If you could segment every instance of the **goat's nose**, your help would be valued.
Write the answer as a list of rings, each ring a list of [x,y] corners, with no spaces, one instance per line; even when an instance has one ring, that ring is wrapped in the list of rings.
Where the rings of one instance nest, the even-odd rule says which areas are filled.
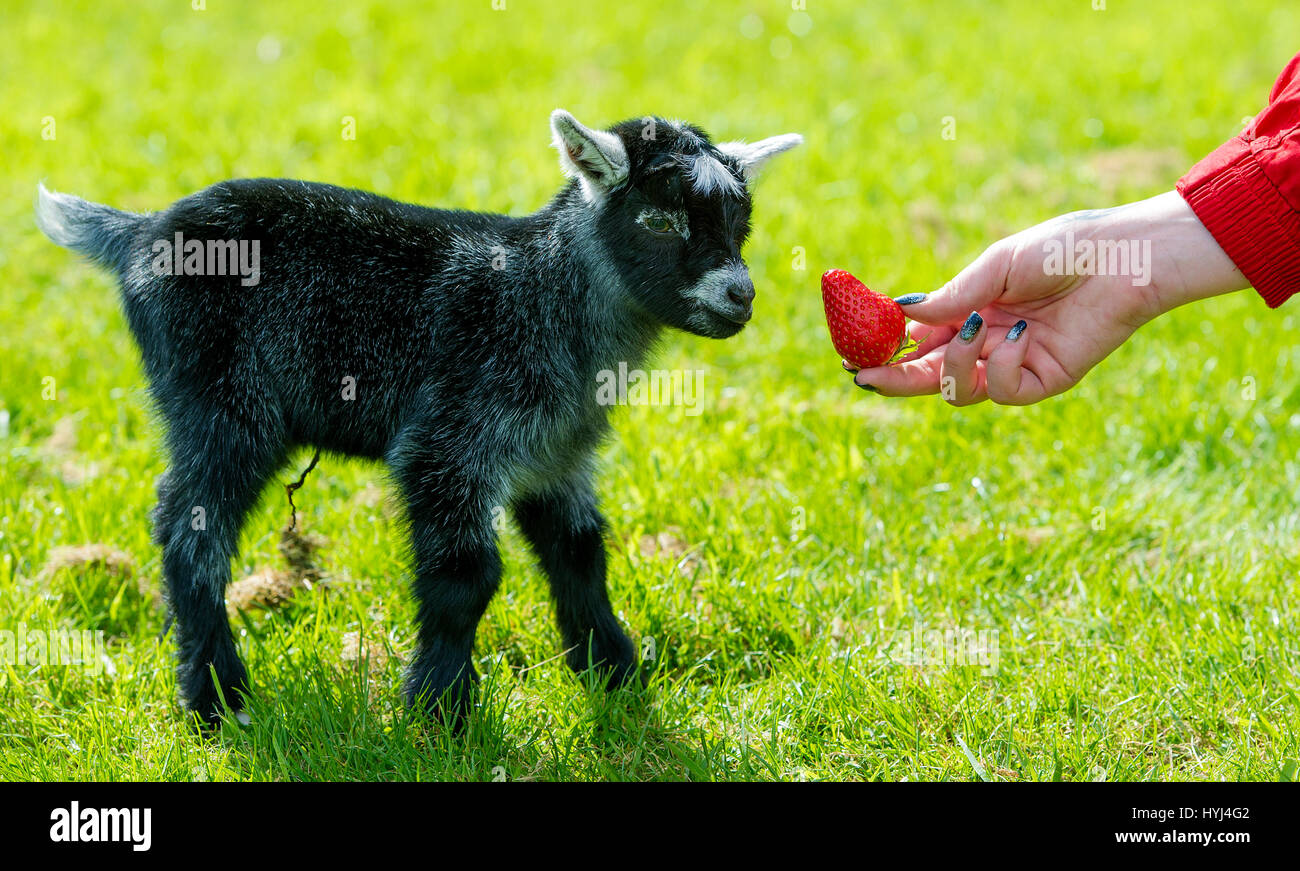
[[[730,301],[741,307],[748,307],[752,302],[755,297],[755,290],[751,281],[747,279],[732,283],[727,290],[727,295]]]

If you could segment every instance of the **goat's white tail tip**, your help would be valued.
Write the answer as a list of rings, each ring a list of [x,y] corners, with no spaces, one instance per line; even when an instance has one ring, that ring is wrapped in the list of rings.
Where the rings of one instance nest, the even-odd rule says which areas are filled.
[[[38,185],[35,211],[36,223],[45,235],[58,245],[69,247],[75,239],[68,226],[65,206],[72,196],[48,190],[41,181]]]

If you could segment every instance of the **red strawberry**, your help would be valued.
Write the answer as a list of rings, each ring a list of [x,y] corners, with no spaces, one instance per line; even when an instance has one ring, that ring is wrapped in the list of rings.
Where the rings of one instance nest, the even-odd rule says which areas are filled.
[[[889,297],[871,290],[846,270],[833,269],[824,273],[821,281],[824,306],[831,339],[835,348],[847,362],[858,368],[868,368],[887,364],[907,346],[906,318],[901,307]]]

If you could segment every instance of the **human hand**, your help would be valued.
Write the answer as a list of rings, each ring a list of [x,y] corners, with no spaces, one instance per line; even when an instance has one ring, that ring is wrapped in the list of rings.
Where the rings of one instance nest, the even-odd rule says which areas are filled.
[[[898,297],[910,319],[909,332],[921,345],[896,364],[859,370],[854,379],[858,385],[892,397],[939,393],[953,406],[969,405],[988,399],[1003,405],[1027,405],[1066,391],[1146,322],[1183,303],[1247,287],[1248,282],[1178,194],[1173,192],[1112,209],[1067,214],[999,241],[936,293]],[[1092,246],[1091,268],[1076,256]]]

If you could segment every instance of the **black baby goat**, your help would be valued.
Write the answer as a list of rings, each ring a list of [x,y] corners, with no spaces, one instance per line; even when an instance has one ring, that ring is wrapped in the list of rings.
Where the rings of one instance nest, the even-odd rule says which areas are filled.
[[[802,142],[798,135],[716,145],[696,126],[648,117],[596,131],[557,109],[550,126],[569,184],[543,209],[525,218],[431,209],[339,187],[291,180],[232,180],[212,186],[152,215],[133,214],[40,188],[36,221],[48,237],[114,271],[166,435],[171,464],[160,480],[153,522],[179,645],[179,686],[188,707],[210,723],[240,704],[248,677],[236,650],[223,601],[242,521],[296,446],[385,460],[407,505],[413,551],[419,634],[405,689],[409,704],[458,717],[473,703],[473,637],[501,576],[492,509],[509,504],[548,577],[570,666],[599,668],[614,686],[637,674],[636,652],[612,611],[606,590],[603,527],[592,483],[594,450],[607,430],[607,408],[597,400],[597,373],[644,360],[665,325],[714,339],[733,336],[751,318],[754,290],[740,252],[751,225],[747,183],[765,160]]]

